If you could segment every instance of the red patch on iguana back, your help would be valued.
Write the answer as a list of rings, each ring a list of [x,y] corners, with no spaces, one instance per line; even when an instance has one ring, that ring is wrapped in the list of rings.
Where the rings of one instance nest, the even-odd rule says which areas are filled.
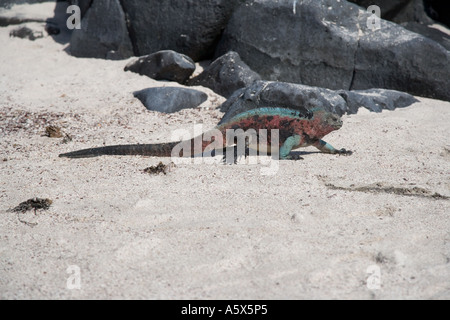
[[[326,124],[323,120],[323,113],[317,112],[312,119],[298,119],[290,117],[273,115],[257,115],[246,118],[223,127],[224,133],[228,129],[241,129],[245,131],[251,129],[257,130],[264,129],[270,130],[277,129],[283,131],[290,132],[289,136],[296,134],[301,136],[306,135],[311,139],[320,139],[336,129]]]
[[[301,138],[300,145],[307,144],[322,139],[325,135],[337,129],[325,123],[324,117],[328,113],[317,111],[311,119],[297,118],[287,116],[271,115],[255,115],[239,119],[239,120],[220,127],[223,139],[223,146],[227,145],[226,138],[226,130],[235,130],[242,129],[245,133],[249,130],[255,130],[258,137],[258,143],[263,144],[271,145],[272,136],[271,131],[275,129],[279,130],[279,145],[282,146],[286,139],[294,135],[299,135]],[[216,140],[213,138],[208,141],[202,141],[202,149],[204,150]],[[263,142],[263,137],[259,135],[261,129],[267,129],[267,140]],[[235,141],[230,141],[229,145],[235,143]]]

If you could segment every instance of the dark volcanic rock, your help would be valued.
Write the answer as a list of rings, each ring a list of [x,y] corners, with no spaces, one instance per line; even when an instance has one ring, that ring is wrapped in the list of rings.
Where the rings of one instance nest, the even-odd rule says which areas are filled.
[[[333,89],[349,89],[352,80],[354,67],[354,56],[358,46],[358,13],[361,7],[343,2],[339,4],[332,0],[318,1],[300,1],[296,2],[286,1],[279,2],[267,0],[254,0],[251,5],[244,5],[236,9],[229,22],[218,48],[216,55],[221,55],[231,50],[236,51],[252,70],[260,74],[263,79],[297,83]]]
[[[373,112],[380,112],[383,110],[394,110],[398,108],[403,108],[409,106],[419,101],[415,97],[406,93],[392,90],[378,89],[372,89],[370,90],[363,90],[347,91],[343,90],[337,91],[345,100],[347,103],[347,114],[356,114],[359,108],[363,107]]]
[[[346,101],[337,93],[331,90],[297,84],[279,82],[261,81],[256,81],[253,85],[236,91],[226,102],[222,104],[221,109],[225,114],[220,123],[226,122],[239,113],[258,108],[267,107],[280,107],[298,110],[302,112],[306,112],[315,108],[321,108],[341,115],[345,113],[347,109]]]
[[[45,31],[50,35],[56,35],[60,34],[61,31],[59,26],[52,23],[47,23],[45,27]]]
[[[366,25],[371,15],[356,5],[343,1],[338,3],[333,0],[309,1],[289,2],[278,2],[267,0],[254,0],[250,5],[240,6],[232,16],[217,51],[218,56],[230,50],[236,51],[248,65],[265,79],[297,83],[332,89],[359,90],[378,88],[392,89],[418,95],[450,101],[450,53],[437,43],[385,20],[381,20],[381,29],[373,31]]]
[[[170,50],[164,50],[146,56],[140,57],[136,60],[131,62],[125,67],[124,71],[130,71],[145,75],[156,80],[160,80],[175,81],[181,83],[185,83],[195,70],[196,67],[194,61],[189,57]]]
[[[422,0],[412,0],[407,3],[407,5],[396,13],[394,17],[390,20],[396,23],[413,22],[425,24],[431,24],[434,22],[427,14],[425,10],[424,1]]]
[[[133,48],[129,37],[125,20],[125,16],[122,10],[119,0],[111,0],[109,1],[94,1],[84,17],[81,21],[81,30],[74,29],[70,43],[70,51],[72,55],[79,57],[92,57],[97,58],[120,59],[126,58],[133,55]]]
[[[398,23],[409,22],[415,22],[428,24],[433,22],[431,18],[426,14],[425,8],[423,0],[348,0],[351,2],[355,3],[359,5],[365,9],[372,5],[376,5],[380,7],[381,11],[381,18]]]
[[[167,49],[185,54],[197,61],[212,55],[214,51],[214,47],[227,23],[234,8],[242,0],[169,0],[165,1],[157,0],[127,0],[121,2],[129,22],[130,35],[135,46],[135,55],[144,55]]]
[[[222,104],[221,109],[225,114],[220,123],[226,122],[236,115],[249,110],[264,107],[281,107],[293,109],[303,112],[317,108],[323,109],[340,115],[357,113],[360,107],[364,107],[374,112],[380,112],[384,109],[391,110],[398,108],[404,108],[418,101],[412,96],[406,93],[391,90],[377,89],[358,91],[350,91],[342,90],[334,91],[326,89],[290,83],[263,81],[257,81],[253,85],[236,91],[227,101]]]
[[[445,23],[445,17],[447,14],[450,22],[450,2],[445,0],[444,1],[438,0],[348,0],[359,5],[364,9],[372,5],[376,5],[380,7],[381,11],[381,17],[399,24],[410,31],[420,34],[437,42],[443,46],[450,51],[450,35],[429,26],[435,23],[432,19]]]
[[[227,98],[233,94],[237,90],[250,85],[257,80],[261,80],[261,77],[255,72],[250,69],[247,64],[241,60],[240,56],[235,52],[228,52],[228,53],[217,59],[199,75],[193,79],[189,80],[188,85],[193,86],[199,85],[210,88],[215,92]]]
[[[361,90],[373,88],[380,88],[391,89],[410,93],[416,95],[450,101],[450,56],[450,52],[436,42],[415,33],[410,32],[403,28],[390,22],[382,20],[382,28],[376,31],[364,33],[359,40],[359,48],[355,55],[355,71],[351,90]]]
[[[134,96],[140,100],[148,110],[157,111],[167,113],[172,113],[177,112],[183,109],[194,108],[198,106],[202,103],[207,100],[207,95],[200,91],[191,89],[175,87],[159,87],[155,88],[150,88],[135,92],[134,91]]]
[[[407,22],[401,24],[402,26],[410,31],[420,34],[440,44],[450,52],[450,35],[430,26],[415,22]]]
[[[412,0],[347,0],[356,4],[357,4],[363,8],[367,8],[372,5],[376,5],[380,7],[381,11],[381,18],[388,20],[391,20],[409,4]]]
[[[68,1],[70,5],[76,5],[80,7],[81,15],[81,17],[85,17],[84,16],[91,5],[93,1],[94,0],[70,0]]]

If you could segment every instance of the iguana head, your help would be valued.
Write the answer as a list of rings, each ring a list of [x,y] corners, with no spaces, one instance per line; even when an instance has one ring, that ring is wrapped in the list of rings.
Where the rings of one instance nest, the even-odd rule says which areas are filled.
[[[322,119],[323,119],[324,124],[325,124],[331,127],[335,130],[337,130],[341,128],[343,124],[343,122],[339,116],[335,114],[327,112],[325,112]]]
[[[336,114],[323,110],[314,110],[313,113],[313,117],[312,121],[314,125],[310,133],[309,132],[310,137],[321,138],[331,132],[339,129],[342,127],[343,123],[340,117]]]

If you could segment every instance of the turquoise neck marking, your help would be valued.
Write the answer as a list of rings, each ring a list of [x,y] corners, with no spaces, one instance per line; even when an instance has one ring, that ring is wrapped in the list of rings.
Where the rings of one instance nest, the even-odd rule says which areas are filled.
[[[274,107],[267,107],[263,108],[253,109],[239,114],[233,117],[230,121],[231,122],[244,118],[256,115],[263,116],[269,116],[294,117],[304,119],[312,118],[314,113],[318,111],[323,111],[319,108],[315,108],[309,111],[309,115],[293,109]]]

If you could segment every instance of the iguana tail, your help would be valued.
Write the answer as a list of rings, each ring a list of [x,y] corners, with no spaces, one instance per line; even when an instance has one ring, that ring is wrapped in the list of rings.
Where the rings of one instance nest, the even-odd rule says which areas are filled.
[[[193,157],[203,153],[207,148],[212,146],[210,141],[203,140],[203,134],[191,139],[178,142],[173,142],[157,144],[146,144],[124,145],[117,145],[86,149],[62,154],[58,157],[77,158],[84,158],[101,156],[106,155],[137,155],[144,156],[167,157]],[[215,140],[213,136],[212,141]],[[226,137],[223,138],[225,141]]]
[[[68,153],[60,154],[59,157],[76,158],[84,158],[101,156],[106,155],[136,155],[147,156],[166,157],[170,157],[175,146],[179,144],[179,142],[172,142],[174,143],[151,144],[122,145],[109,146],[94,148],[80,150]]]

